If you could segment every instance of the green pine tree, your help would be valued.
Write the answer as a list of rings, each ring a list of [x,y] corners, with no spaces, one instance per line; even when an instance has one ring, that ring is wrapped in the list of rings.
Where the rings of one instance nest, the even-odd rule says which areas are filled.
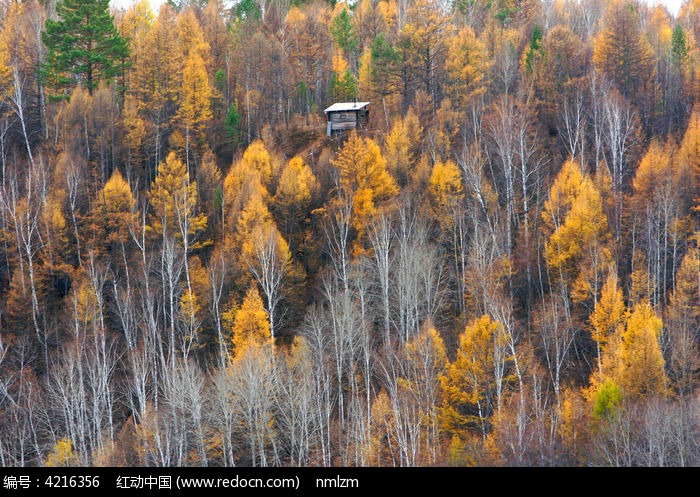
[[[353,24],[352,16],[345,7],[340,13],[333,18],[330,27],[330,31],[336,44],[343,52],[346,56],[350,57],[356,54],[357,49],[359,45],[359,38]]]
[[[532,34],[528,50],[527,49],[525,62],[527,71],[532,72],[533,68],[533,64],[537,57],[542,56],[542,42],[543,38],[542,31],[539,25],[535,25]]]
[[[83,84],[91,94],[102,81],[112,83],[128,65],[129,46],[126,40],[120,36],[114,24],[113,17],[109,10],[109,0],[59,0],[56,5],[57,20],[47,20],[41,38],[48,50],[46,60],[39,71],[44,82],[59,98],[68,98],[73,87]]]
[[[675,27],[672,33],[671,46],[671,59],[675,64],[679,65],[685,62],[688,56],[688,47],[685,33],[682,26],[678,23]]]

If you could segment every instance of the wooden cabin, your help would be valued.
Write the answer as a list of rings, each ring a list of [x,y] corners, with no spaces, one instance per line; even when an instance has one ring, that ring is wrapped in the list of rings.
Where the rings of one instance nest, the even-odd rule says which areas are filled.
[[[330,136],[355,129],[363,129],[368,126],[369,118],[369,106],[370,102],[358,102],[343,102],[335,103],[324,110],[326,122],[327,136]]]

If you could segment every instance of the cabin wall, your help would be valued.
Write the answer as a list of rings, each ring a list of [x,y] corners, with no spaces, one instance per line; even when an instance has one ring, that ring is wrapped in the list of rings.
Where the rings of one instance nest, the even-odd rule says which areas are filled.
[[[336,131],[351,130],[357,128],[357,112],[334,112],[330,114],[331,130]]]
[[[349,131],[360,128],[366,128],[369,123],[369,110],[364,108],[361,109],[353,110],[331,111],[327,113],[326,118],[326,133],[329,137],[334,132],[338,132]]]

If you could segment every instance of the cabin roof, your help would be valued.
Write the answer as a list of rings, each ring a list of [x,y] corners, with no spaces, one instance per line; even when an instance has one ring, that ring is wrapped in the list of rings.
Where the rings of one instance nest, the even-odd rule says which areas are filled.
[[[325,109],[323,113],[334,112],[340,112],[354,110],[358,110],[363,108],[370,104],[370,102],[338,102]]]

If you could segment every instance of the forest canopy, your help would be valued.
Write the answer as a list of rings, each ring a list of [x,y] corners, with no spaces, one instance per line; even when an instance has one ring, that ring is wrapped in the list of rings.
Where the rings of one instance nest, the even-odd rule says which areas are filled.
[[[700,466],[700,101],[700,3],[687,0],[676,15],[638,0],[501,0],[489,2],[420,0],[170,1],[153,10],[147,0],[112,9],[107,0],[0,0],[0,464],[7,466]],[[336,102],[370,102],[368,118],[346,131],[329,131],[324,110]]]

